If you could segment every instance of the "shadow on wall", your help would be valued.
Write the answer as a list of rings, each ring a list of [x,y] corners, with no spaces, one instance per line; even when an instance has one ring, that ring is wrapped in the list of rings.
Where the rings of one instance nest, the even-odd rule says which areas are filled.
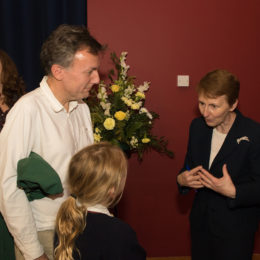
[[[178,211],[182,214],[186,214],[190,211],[192,203],[193,203],[195,193],[194,190],[190,190],[188,194],[182,195],[183,194],[178,194],[176,197],[176,204],[178,207]]]

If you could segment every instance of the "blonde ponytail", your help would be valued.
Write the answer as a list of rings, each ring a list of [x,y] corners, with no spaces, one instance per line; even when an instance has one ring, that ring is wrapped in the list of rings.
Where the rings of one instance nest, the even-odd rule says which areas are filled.
[[[56,231],[58,236],[59,242],[54,252],[55,260],[73,260],[73,251],[76,250],[75,245],[75,240],[78,234],[82,233],[86,225],[86,208],[83,206],[77,206],[76,199],[70,196],[66,201],[64,201],[59,210],[57,215],[56,226]]]

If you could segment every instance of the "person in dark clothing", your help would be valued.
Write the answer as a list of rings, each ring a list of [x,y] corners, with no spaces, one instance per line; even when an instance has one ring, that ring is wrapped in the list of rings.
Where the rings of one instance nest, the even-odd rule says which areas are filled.
[[[25,86],[24,82],[22,78],[19,74],[16,66],[12,59],[10,58],[6,52],[0,49],[0,131],[1,131],[5,122],[5,119],[10,109],[14,104],[25,92]]]
[[[9,111],[14,104],[25,92],[25,86],[24,82],[22,78],[19,74],[16,65],[6,52],[0,49],[0,133],[5,123],[6,117]],[[9,232],[5,222],[1,213],[0,214],[0,233],[2,234],[2,238],[0,244],[0,258],[11,260],[15,260],[13,237]]]
[[[187,193],[191,188],[196,190],[195,197],[190,215],[190,222],[192,247],[192,260],[227,260],[231,259],[242,260],[252,260],[255,233],[258,226],[258,215],[260,200],[260,124],[242,115],[237,109],[240,83],[236,76],[225,70],[215,70],[206,74],[200,81],[197,88],[199,109],[202,116],[193,120],[190,127],[188,147],[184,164],[177,178],[179,189],[182,194]]]
[[[108,208],[116,205],[119,201],[122,195],[126,179],[127,171],[127,161],[122,150],[118,147],[106,142],[96,143],[83,149],[73,156],[69,166],[68,183],[71,193],[71,195],[61,206],[56,219],[55,260],[61,260],[65,259],[70,260],[88,259],[93,260],[146,260],[146,252],[140,245],[133,229],[126,223],[115,217],[109,212]]]

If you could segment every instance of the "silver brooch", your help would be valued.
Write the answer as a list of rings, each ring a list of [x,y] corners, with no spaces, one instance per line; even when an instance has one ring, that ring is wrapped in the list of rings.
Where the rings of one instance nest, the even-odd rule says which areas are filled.
[[[238,145],[241,141],[245,141],[249,142],[250,141],[248,137],[246,136],[244,136],[237,139],[237,141]]]

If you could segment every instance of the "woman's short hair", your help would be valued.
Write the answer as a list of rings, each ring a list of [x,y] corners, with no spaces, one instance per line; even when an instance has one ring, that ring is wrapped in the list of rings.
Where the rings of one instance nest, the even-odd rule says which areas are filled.
[[[202,94],[210,98],[214,98],[219,96],[226,95],[227,97],[227,101],[231,107],[235,103],[237,99],[238,99],[240,87],[240,83],[237,77],[228,71],[223,69],[217,69],[206,74],[200,81],[197,86],[197,90],[198,94]]]

